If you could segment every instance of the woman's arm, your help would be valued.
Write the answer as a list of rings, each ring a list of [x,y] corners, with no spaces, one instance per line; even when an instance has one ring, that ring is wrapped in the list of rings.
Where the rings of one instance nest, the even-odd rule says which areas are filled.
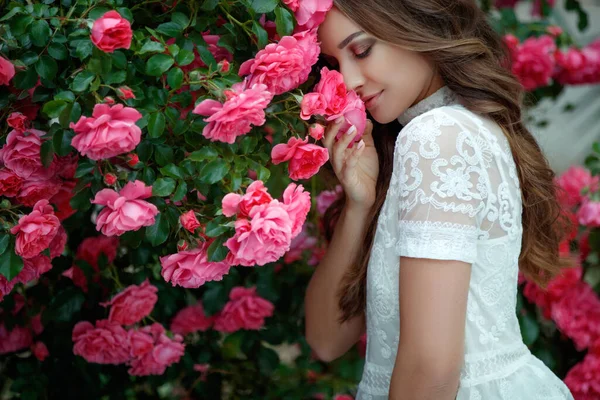
[[[464,359],[464,341],[468,292],[471,270],[471,265],[465,262],[401,257],[399,285],[400,307],[400,340],[390,390],[390,400],[452,400],[456,398],[461,367]]]
[[[342,280],[357,256],[357,249],[363,245],[364,236],[368,225],[367,216],[368,210],[345,208],[340,215],[327,251],[312,277],[306,292],[305,301],[306,338],[310,346],[320,359],[327,362],[334,360],[348,351],[359,339],[365,329],[364,314],[342,324],[339,323],[338,291]]]

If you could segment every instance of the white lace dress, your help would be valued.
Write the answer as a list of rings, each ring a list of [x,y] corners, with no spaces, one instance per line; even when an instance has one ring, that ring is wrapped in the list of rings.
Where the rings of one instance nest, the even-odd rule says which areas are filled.
[[[507,140],[497,124],[471,112],[459,104],[458,98],[449,88],[445,87],[408,110],[399,119],[404,126],[396,141],[393,174],[379,219],[368,269],[367,286],[367,347],[365,367],[358,391],[357,400],[387,400],[399,338],[399,272],[401,256],[446,260],[457,260],[473,264],[468,295],[464,362],[461,371],[457,400],[553,400],[574,399],[568,389],[523,343],[516,314],[518,266],[522,234],[520,187],[515,164]]]

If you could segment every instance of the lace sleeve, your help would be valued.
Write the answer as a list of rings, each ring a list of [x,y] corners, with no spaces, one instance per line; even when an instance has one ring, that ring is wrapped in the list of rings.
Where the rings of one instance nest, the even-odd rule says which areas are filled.
[[[412,120],[401,132],[396,144],[395,163],[401,163],[395,168],[399,176],[398,200],[399,206],[396,251],[399,256],[448,260],[455,260],[471,263],[476,259],[478,234],[488,195],[489,180],[475,138],[472,124],[462,123],[460,114],[444,107],[424,114]]]

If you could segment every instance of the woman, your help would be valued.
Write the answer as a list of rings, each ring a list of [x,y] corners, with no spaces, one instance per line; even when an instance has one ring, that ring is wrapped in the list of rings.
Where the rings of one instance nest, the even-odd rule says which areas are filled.
[[[359,145],[347,148],[356,131],[335,142],[338,125],[329,126],[323,141],[330,153],[332,166],[345,191],[327,253],[316,270],[306,293],[306,337],[318,357],[328,362],[344,354],[366,330],[368,342],[365,367],[357,399],[388,399],[573,399],[567,387],[523,344],[516,313],[518,270],[543,286],[563,267],[557,251],[562,231],[552,172],[538,145],[521,121],[522,88],[507,69],[508,61],[502,42],[488,24],[474,0],[337,0],[319,30],[323,53],[341,72],[347,85],[362,97],[372,118],[382,125],[398,120],[403,126],[397,137],[381,129],[371,134],[371,123]]]

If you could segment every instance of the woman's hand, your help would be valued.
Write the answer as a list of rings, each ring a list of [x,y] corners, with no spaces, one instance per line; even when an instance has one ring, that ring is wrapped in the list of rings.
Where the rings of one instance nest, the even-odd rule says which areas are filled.
[[[372,135],[373,124],[368,120],[362,139],[359,143],[354,143],[353,148],[347,148],[357,134],[356,128],[353,127],[336,142],[335,138],[344,121],[334,122],[328,125],[323,141],[324,146],[328,149],[331,162],[335,173],[340,182],[347,197],[347,206],[368,210],[374,205],[376,194],[376,184],[379,171],[379,162]]]

